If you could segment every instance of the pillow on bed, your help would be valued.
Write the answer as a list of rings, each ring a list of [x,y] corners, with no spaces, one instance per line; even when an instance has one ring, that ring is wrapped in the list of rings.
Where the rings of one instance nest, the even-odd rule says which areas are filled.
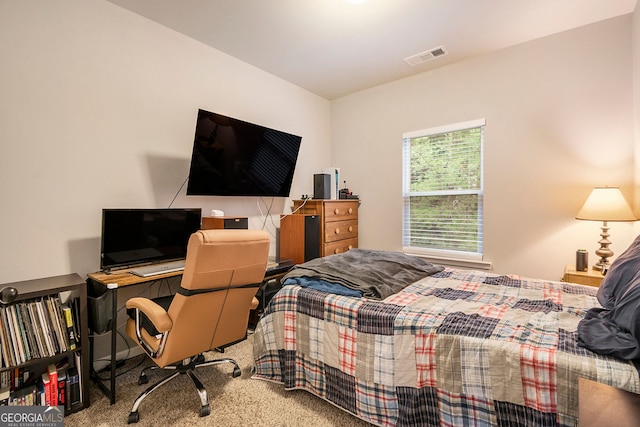
[[[598,291],[597,298],[603,308],[595,307],[589,310],[584,319],[578,324],[578,344],[600,354],[610,355],[627,360],[640,359],[640,236],[638,236],[627,250],[613,262]]]
[[[616,304],[617,300],[621,298],[627,290],[635,281],[639,280],[640,270],[640,236],[638,236],[630,246],[616,259],[615,259],[603,280],[598,290],[597,296],[598,300],[603,307],[607,309],[612,309]]]
[[[609,355],[626,360],[640,359],[640,281],[636,280],[627,290],[624,295],[611,310],[600,308],[593,308],[588,311],[585,317],[578,325],[578,344],[598,354]]]

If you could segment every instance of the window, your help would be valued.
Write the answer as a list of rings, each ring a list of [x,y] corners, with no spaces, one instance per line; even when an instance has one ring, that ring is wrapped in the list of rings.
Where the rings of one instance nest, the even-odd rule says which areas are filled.
[[[483,136],[485,123],[484,119],[403,134],[403,245],[405,251],[445,258],[477,260],[482,259],[483,246]]]

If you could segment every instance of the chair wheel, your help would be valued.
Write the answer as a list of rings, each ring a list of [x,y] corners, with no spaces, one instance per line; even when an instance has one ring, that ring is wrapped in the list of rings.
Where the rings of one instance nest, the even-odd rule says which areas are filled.
[[[235,367],[233,371],[232,376],[234,378],[240,377],[242,373],[241,369],[239,367]]]
[[[203,364],[205,361],[204,355],[200,354],[197,357],[196,355],[195,362],[197,364]]]
[[[136,410],[136,412],[131,412],[128,417],[127,424],[136,423],[139,421],[139,414]]]
[[[139,377],[138,381],[138,385],[140,385],[147,384],[149,381],[148,377],[144,373]]]
[[[200,409],[200,417],[204,417],[210,415],[211,409],[210,404],[209,404],[202,406]]]

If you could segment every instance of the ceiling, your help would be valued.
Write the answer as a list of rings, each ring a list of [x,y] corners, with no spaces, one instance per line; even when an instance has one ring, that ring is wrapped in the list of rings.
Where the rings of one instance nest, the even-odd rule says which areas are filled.
[[[368,0],[358,5],[346,0],[107,0],[130,10],[328,99],[332,99],[351,93],[478,55],[501,49],[541,37],[633,12],[637,0]],[[412,67],[403,59],[442,46],[446,54]]]

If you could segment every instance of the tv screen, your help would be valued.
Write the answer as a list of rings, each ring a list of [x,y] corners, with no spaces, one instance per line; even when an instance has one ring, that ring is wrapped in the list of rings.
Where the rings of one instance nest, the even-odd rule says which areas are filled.
[[[191,234],[200,229],[201,221],[201,208],[175,208],[171,209],[102,209],[101,265],[101,269],[105,270],[180,259],[185,259],[188,240]]]
[[[251,196],[264,196],[289,197],[295,167],[302,138],[298,136],[200,109],[198,113],[186,195]]]

